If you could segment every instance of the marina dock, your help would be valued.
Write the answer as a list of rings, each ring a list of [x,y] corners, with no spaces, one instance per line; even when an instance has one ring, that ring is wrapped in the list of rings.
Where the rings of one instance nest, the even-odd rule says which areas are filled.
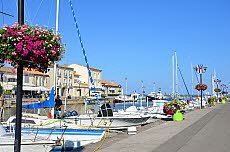
[[[120,135],[120,137],[111,138],[107,138],[104,144],[100,147],[99,152],[164,152],[188,152],[192,151],[203,152],[226,152],[230,148],[229,141],[229,136],[230,132],[229,127],[230,123],[229,119],[230,113],[230,102],[225,105],[219,104],[216,106],[200,110],[200,109],[193,110],[185,115],[185,120],[181,122],[165,121],[159,125],[153,126],[134,135]],[[83,152],[93,151],[96,147],[97,148],[102,142],[84,147]]]

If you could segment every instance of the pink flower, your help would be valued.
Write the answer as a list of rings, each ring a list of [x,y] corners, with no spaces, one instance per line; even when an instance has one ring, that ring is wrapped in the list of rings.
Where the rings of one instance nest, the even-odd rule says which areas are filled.
[[[19,25],[17,22],[15,25],[11,26],[4,26],[2,29],[2,33],[1,33],[3,37],[10,37],[10,39],[6,39],[6,38],[1,40],[1,44],[5,44],[4,45],[8,44],[12,46],[7,51],[6,48],[2,48],[2,53],[0,50],[0,56],[5,56],[4,60],[9,60],[12,65],[15,66],[18,64],[18,58],[23,59],[34,61],[32,63],[28,63],[25,67],[32,68],[34,68],[40,71],[45,71],[51,63],[60,59],[59,55],[60,56],[62,52],[64,52],[63,47],[59,44],[60,42],[60,36],[56,36],[52,31],[47,30],[41,27],[35,27],[24,25]]]
[[[5,37],[11,36],[8,34],[3,34],[3,36],[7,36]]]
[[[56,55],[56,52],[53,50],[51,50],[52,54],[55,55]]]
[[[31,58],[29,59],[33,61],[35,59],[33,57],[29,57]]]
[[[12,32],[12,35],[17,35],[17,32]]]
[[[29,51],[28,50],[24,50],[24,54],[23,52],[22,56],[27,56],[27,55]]]
[[[24,36],[24,39],[29,39],[29,36]]]
[[[17,55],[16,52],[12,52],[12,55],[15,56]]]
[[[28,45],[27,44],[26,48],[31,51],[32,50],[32,46]]]

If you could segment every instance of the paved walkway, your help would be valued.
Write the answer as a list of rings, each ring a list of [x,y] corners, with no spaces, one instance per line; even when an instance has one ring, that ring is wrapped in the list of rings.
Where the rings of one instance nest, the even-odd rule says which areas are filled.
[[[218,104],[217,106],[205,109],[199,110],[195,110],[185,115],[185,120],[181,122],[175,122],[169,121],[165,123],[155,127],[149,129],[135,135],[130,135],[129,137],[116,142],[109,146],[102,146],[99,152],[191,152],[225,152],[230,151],[230,113],[230,102],[225,105]]]

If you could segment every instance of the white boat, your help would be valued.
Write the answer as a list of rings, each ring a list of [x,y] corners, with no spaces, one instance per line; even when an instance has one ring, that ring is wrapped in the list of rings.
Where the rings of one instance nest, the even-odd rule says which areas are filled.
[[[47,140],[47,139],[34,136],[30,135],[22,135],[21,138],[21,151],[26,152],[32,151],[35,152],[48,151],[52,150],[52,145],[56,144],[55,143],[55,141]],[[0,151],[3,152],[9,152],[14,151],[14,134],[12,133],[6,133],[2,126],[0,126]]]
[[[22,113],[22,119],[21,126],[27,128],[61,128],[61,127],[66,126],[69,128],[79,128],[79,126],[75,125],[73,122],[69,121],[68,122],[61,119],[51,119],[46,116],[41,116],[37,114],[26,113]],[[2,126],[6,128],[6,126],[8,130],[12,130],[14,128],[9,128],[15,126],[16,118],[16,116],[12,116],[5,122],[1,122]]]
[[[146,117],[150,117],[150,119],[149,119],[145,122],[146,124],[151,123],[157,121],[157,119],[167,118],[169,117],[160,113],[156,113],[157,110],[153,109],[156,107],[146,108],[142,107],[141,106],[139,110],[136,106],[131,106],[128,108],[124,111],[125,110],[120,110],[116,113],[113,114],[116,115],[130,115],[128,116],[132,115],[134,116],[135,114],[135,116],[139,115],[143,117],[145,116]],[[156,108],[158,108],[157,106]]]
[[[149,97],[153,99],[154,100],[160,100],[164,98],[164,96],[161,92],[161,91],[160,89],[157,93],[155,92],[150,92],[150,94],[146,95]]]
[[[40,116],[36,114],[23,114],[22,120],[22,124],[21,133],[22,135],[42,137],[42,138],[51,140],[52,141],[59,139],[59,140],[64,141],[63,147],[61,148],[73,149],[71,150],[76,149],[88,144],[93,143],[97,143],[95,142],[101,141],[106,131],[98,128],[81,128],[81,126],[78,126],[71,120],[66,121],[58,119],[49,119],[45,116]],[[14,132],[15,122],[15,116],[11,116],[7,121],[2,123],[2,127],[3,126],[10,132]],[[57,149],[59,149],[56,147],[52,147]]]
[[[112,110],[109,104],[103,104],[101,107],[101,109],[98,114],[82,114],[82,115],[66,117],[65,120],[74,120],[76,124],[80,126],[91,127],[105,128],[116,129],[125,129],[132,126],[137,126],[145,124],[146,122],[150,117],[151,116],[139,115],[118,115],[112,111]]]
[[[69,120],[53,119],[49,118],[46,116],[41,116],[37,114],[23,113],[22,116],[22,124],[21,133],[35,136],[34,135],[52,140],[56,140],[59,139],[64,140],[63,146],[65,146],[61,148],[75,149],[83,146],[90,143],[94,143],[100,141],[104,135],[105,131],[101,129],[96,128],[86,129],[82,129],[81,126],[77,126],[74,122],[74,120]],[[54,103],[54,95],[53,88],[50,94],[50,99],[44,102],[40,103],[31,104],[23,105],[23,108],[47,108],[53,107]],[[14,131],[15,124],[16,120],[16,116],[11,116],[7,121],[2,123],[3,126],[10,131]],[[70,114],[74,115],[73,113]]]
[[[88,144],[99,142],[103,137],[105,133],[105,130],[93,128],[81,129],[70,129],[66,127],[67,128],[62,127],[64,128],[22,128],[22,134],[34,135],[48,139],[53,141],[59,139],[60,141],[64,141],[64,148],[75,150],[73,149],[77,149]]]

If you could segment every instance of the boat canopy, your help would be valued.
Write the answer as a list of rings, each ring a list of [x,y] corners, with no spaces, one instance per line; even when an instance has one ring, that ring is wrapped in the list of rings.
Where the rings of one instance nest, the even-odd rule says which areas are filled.
[[[34,109],[35,108],[53,108],[54,106],[54,100],[55,96],[54,92],[54,88],[52,88],[52,91],[51,89],[48,99],[43,102],[37,102],[33,104],[26,104],[22,105],[22,108]]]
[[[35,87],[33,86],[23,86],[23,90],[26,91],[49,91],[49,89],[42,86]]]

